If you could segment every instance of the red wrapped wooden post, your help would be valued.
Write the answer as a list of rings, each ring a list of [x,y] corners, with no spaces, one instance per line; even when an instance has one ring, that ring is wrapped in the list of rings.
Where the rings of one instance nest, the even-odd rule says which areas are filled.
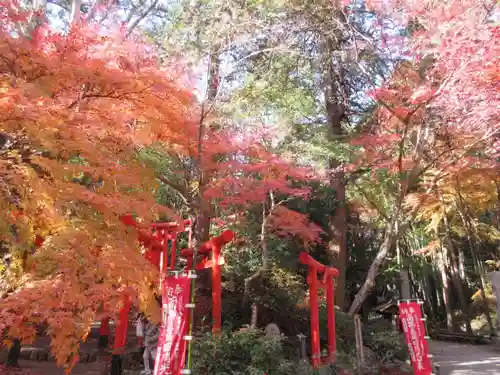
[[[99,341],[98,346],[104,348],[108,346],[109,338],[109,332],[110,334],[109,326],[110,318],[108,317],[101,320],[99,332]]]
[[[204,243],[198,248],[197,255],[203,255],[204,259],[200,263],[195,266],[195,270],[211,269],[212,273],[212,312],[213,322],[212,331],[216,334],[221,331],[222,297],[221,296],[222,292],[221,281],[221,265],[225,264],[221,251],[222,247],[234,239],[234,232],[227,230],[226,231]],[[194,253],[193,249],[183,249],[180,254],[187,258],[187,269],[191,269],[194,259]],[[209,253],[211,253],[211,260],[208,259]]]
[[[212,255],[211,259],[212,281],[212,305],[213,325],[212,332],[218,334],[221,330],[222,299],[221,295],[222,293],[221,280],[221,264],[223,264],[221,257],[221,247],[228,243],[234,238],[234,232],[227,230],[218,236],[213,238],[205,244],[211,248]]]
[[[177,247],[177,234],[173,235],[170,235],[170,250],[171,254],[170,265],[169,269],[172,270],[176,269],[175,268],[176,253]]]
[[[304,251],[299,255],[299,261],[303,264],[308,266],[308,277],[310,301],[311,327],[312,364],[314,368],[319,368],[321,364],[328,364],[336,361],[336,343],[335,320],[334,289],[334,283],[333,278],[338,276],[338,269],[327,267],[317,261]],[[320,337],[319,320],[318,289],[324,289],[325,291],[327,302],[328,326],[328,354],[326,358],[321,359],[320,354]],[[322,282],[318,282],[318,272],[323,274]]]
[[[116,328],[114,346],[112,355],[111,368],[111,375],[120,375],[123,373],[122,368],[122,355],[125,347],[127,335],[128,325],[128,317],[129,311],[131,307],[131,301],[130,296],[125,294],[124,297],[123,306],[120,310],[117,324]]]
[[[170,269],[174,269],[175,265],[176,251],[176,242],[178,233],[189,229],[191,224],[190,220],[184,220],[181,225],[171,222],[166,223],[162,222],[153,224],[150,228],[146,229],[140,226],[132,215],[124,215],[119,218],[126,226],[131,226],[137,230],[139,240],[147,249],[145,257],[160,270],[163,276],[167,268],[169,245],[171,242],[170,265]],[[130,296],[124,294],[124,305],[119,313],[119,319],[116,330],[114,346],[111,365],[111,375],[122,375],[122,362],[121,355],[126,343],[128,324],[128,316],[131,306],[131,301]]]
[[[167,268],[171,270],[175,270],[175,264],[177,252],[177,237],[179,233],[186,231],[190,231],[191,225],[191,220],[184,220],[181,225],[174,222],[161,222],[152,224],[153,231],[156,231],[158,241],[162,249],[163,257],[163,266],[162,271],[165,271]],[[170,261],[168,258],[168,254],[170,251]]]
[[[130,296],[125,294],[123,298],[123,305],[119,312],[118,320],[116,328],[114,346],[114,351],[118,352],[125,347],[126,342],[128,326],[128,316],[131,306],[131,301]]]
[[[309,266],[309,284],[310,310],[311,342],[312,363],[314,368],[319,367],[321,358],[320,346],[320,342],[319,317],[319,311],[317,291],[317,272],[316,268]]]

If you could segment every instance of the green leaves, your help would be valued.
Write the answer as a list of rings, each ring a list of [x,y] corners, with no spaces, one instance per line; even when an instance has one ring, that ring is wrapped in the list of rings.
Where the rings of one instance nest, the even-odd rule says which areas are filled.
[[[294,369],[296,367],[290,359],[286,359],[284,354],[284,344],[280,338],[265,338],[262,332],[258,330],[247,329],[237,332],[233,332],[224,329],[220,336],[207,335],[195,341],[193,350],[194,366],[194,371],[201,374],[227,375],[231,374],[238,375],[260,375],[264,374],[283,375],[292,375],[297,373]]]

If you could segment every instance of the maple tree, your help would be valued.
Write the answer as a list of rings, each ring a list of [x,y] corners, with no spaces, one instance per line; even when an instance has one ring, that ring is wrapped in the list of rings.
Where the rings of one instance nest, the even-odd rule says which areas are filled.
[[[374,284],[376,274],[405,230],[417,221],[425,222],[435,241],[422,250],[451,258],[441,249],[456,232],[472,238],[495,232],[477,222],[479,214],[498,205],[498,96],[498,26],[489,22],[493,2],[454,1],[450,2],[368,1],[381,19],[386,18],[409,30],[410,36],[396,36],[382,28],[382,43],[401,57],[388,84],[370,93],[378,106],[373,116],[366,99],[353,100],[375,77],[372,49],[355,42],[361,27],[355,10],[342,8],[338,3],[324,8],[293,2],[255,9],[266,18],[257,22],[254,13],[241,9],[222,17],[228,3],[217,3],[197,11],[182,33],[204,41],[198,52],[208,61],[205,97],[197,103],[177,79],[185,72],[157,67],[157,55],[150,46],[131,34],[147,5],[133,15],[127,29],[113,34],[74,15],[66,34],[52,30],[43,22],[26,22],[34,14],[17,10],[10,2],[2,3],[1,70],[0,172],[2,176],[0,199],[2,253],[8,253],[10,264],[2,274],[2,286],[8,296],[0,302],[0,310],[7,318],[1,326],[11,338],[19,336],[26,342],[34,337],[34,324],[47,321],[59,363],[75,364],[78,342],[86,337],[90,321],[118,312],[125,289],[134,295],[134,303],[155,316],[149,285],[156,281],[156,271],[142,258],[135,231],[127,231],[117,217],[132,210],[144,225],[159,217],[173,220],[189,217],[196,225],[200,240],[226,226],[236,227],[239,238],[247,234],[246,245],[232,250],[246,284],[245,295],[254,280],[278,273],[283,280],[297,275],[297,284],[305,285],[301,277],[274,262],[281,256],[296,260],[297,250],[309,247],[339,264],[341,277],[356,257],[367,259],[366,246],[376,247],[378,237],[372,233],[356,254],[347,253],[347,234],[354,224],[348,213],[370,211],[368,221],[381,223],[385,236],[365,283],[350,309],[355,313]],[[351,145],[359,148],[354,162],[346,170],[345,124],[361,113],[370,117]],[[270,148],[259,119],[265,112],[266,121],[284,117],[289,132]],[[343,204],[353,178],[363,194],[364,207]],[[313,171],[292,161],[300,160],[311,165],[313,160],[329,171],[319,181]],[[333,190],[318,199],[319,210],[308,200],[316,193],[312,181]],[[314,211],[330,241],[327,247],[319,241],[323,231],[302,212]],[[234,72],[223,72],[227,53],[240,65]],[[119,2],[115,18],[124,16],[128,2]],[[261,46],[254,36],[264,31],[272,32]],[[307,11],[307,23],[297,22],[298,13]],[[283,56],[283,48],[298,52],[297,57]],[[350,40],[345,44],[324,46],[335,39]],[[275,150],[292,149],[292,159]],[[151,17],[164,10],[155,2]],[[19,25],[26,23],[35,28],[26,33]],[[176,44],[175,51],[186,53],[185,44]],[[283,29],[290,30],[290,39],[283,42]],[[317,84],[319,75],[327,82],[326,88]],[[299,240],[296,248],[283,239]],[[160,192],[163,206],[154,203]],[[312,39],[301,40],[304,33],[311,33]],[[361,280],[349,273],[349,282]],[[105,21],[112,29],[113,15]],[[241,82],[250,74],[250,84]],[[110,9],[99,8],[93,15]],[[217,34],[222,23],[225,32]]]
[[[269,268],[270,255],[267,244],[271,236],[297,239],[306,249],[318,242],[323,231],[319,226],[311,222],[308,216],[287,207],[287,202],[294,200],[308,200],[312,189],[306,184],[318,177],[310,168],[300,167],[294,161],[274,153],[265,144],[265,139],[270,135],[257,130],[249,134],[236,127],[228,126],[223,127],[209,126],[205,131],[200,158],[194,148],[188,155],[170,154],[163,156],[177,161],[170,170],[163,170],[160,178],[162,182],[182,197],[183,205],[188,207],[188,212],[201,212],[199,204],[203,205],[203,211],[213,218],[212,223],[217,224],[217,218],[225,218],[222,222],[224,226],[235,226],[240,234],[253,218],[251,214],[256,206],[260,209],[260,219],[259,247],[262,254],[261,266],[255,274],[248,277],[246,281],[246,295],[251,281],[265,275]],[[194,173],[188,166],[199,165],[199,173]],[[218,120],[212,116],[206,122],[212,124]]]
[[[493,79],[499,68],[498,26],[487,22],[496,5],[493,1],[474,2],[466,0],[457,0],[445,3],[429,1],[419,3],[413,2],[371,1],[370,5],[379,11],[382,16],[392,17],[403,24],[413,23],[412,32],[405,44],[408,58],[397,66],[392,79],[387,86],[374,91],[373,95],[379,103],[379,108],[368,130],[353,142],[361,147],[359,158],[353,166],[368,167],[375,183],[379,174],[389,172],[399,180],[393,196],[393,211],[387,221],[382,245],[370,269],[366,280],[350,308],[349,313],[356,313],[373,286],[376,274],[401,232],[395,229],[397,224],[404,224],[404,203],[409,194],[425,187],[419,178],[430,173],[434,174],[430,185],[436,184],[439,180],[464,168],[495,168],[498,152],[499,110],[498,81]],[[401,43],[401,38],[392,37],[394,42]]]
[[[120,308],[124,291],[150,315],[157,315],[150,285],[157,280],[157,272],[140,253],[135,231],[127,231],[119,217],[132,211],[142,222],[149,223],[162,214],[174,220],[180,218],[176,211],[157,204],[154,199],[159,177],[162,183],[172,183],[164,176],[160,176],[136,156],[143,149],[155,144],[165,154],[197,162],[196,180],[183,182],[205,184],[201,205],[215,204],[219,212],[242,212],[248,205],[263,204],[267,227],[281,236],[299,235],[307,243],[317,241],[320,230],[308,223],[308,218],[281,205],[288,197],[307,198],[308,189],[292,186],[297,180],[310,180],[310,172],[275,156],[254,138],[241,140],[241,134],[215,127],[204,130],[202,148],[199,139],[200,124],[192,114],[198,112],[191,96],[178,79],[182,72],[158,68],[152,48],[138,39],[124,39],[122,33],[105,33],[92,23],[73,24],[66,36],[41,21],[27,35],[18,31],[18,24],[37,14],[22,10],[13,3],[2,2],[0,49],[2,53],[1,70],[2,139],[1,150],[2,197],[1,212],[2,246],[13,255],[14,263],[8,270],[11,277],[0,305],[3,318],[0,327],[9,339],[20,338],[23,343],[32,341],[36,334],[36,324],[47,323],[57,361],[69,370],[78,360],[78,345],[89,333],[92,322],[102,316],[115,315]],[[275,194],[283,201],[267,203]]]
[[[192,104],[191,96],[176,80],[177,72],[158,69],[154,57],[145,45],[124,41],[120,34],[104,35],[92,24],[73,26],[66,36],[42,23],[26,35],[19,32],[18,25],[35,14],[23,11],[12,2],[2,2],[0,31],[1,111],[0,128],[2,136],[0,166],[1,181],[0,200],[2,247],[12,254],[10,271],[11,281],[5,291],[9,295],[0,302],[1,319],[0,330],[11,338],[16,337],[27,343],[35,337],[35,324],[46,322],[58,363],[72,366],[78,359],[77,353],[78,343],[88,335],[92,322],[101,314],[113,314],[119,311],[123,290],[128,290],[145,304],[152,302],[152,293],[147,282],[156,282],[157,274],[140,253],[134,233],[127,233],[118,215],[134,211],[142,220],[151,221],[162,211],[175,218],[175,213],[156,204],[153,193],[157,185],[154,172],[136,159],[136,147],[158,140],[169,147],[188,148],[184,141],[189,131],[188,111]],[[42,246],[33,253],[33,244],[36,235],[46,238]]]
[[[227,154],[226,162],[218,163],[212,166],[207,166],[215,176],[207,186],[205,192],[205,198],[214,200],[220,212],[225,215],[233,213],[240,222],[245,222],[245,209],[254,206],[260,206],[261,217],[260,222],[260,249],[262,253],[261,265],[255,273],[245,279],[245,300],[248,295],[251,282],[266,275],[269,268],[269,262],[270,256],[268,246],[269,236],[272,235],[283,238],[293,238],[298,241],[307,249],[316,243],[320,242],[323,231],[317,224],[311,222],[307,215],[298,212],[287,207],[286,203],[295,199],[308,200],[311,190],[305,183],[315,179],[315,174],[309,168],[299,167],[294,163],[270,152],[259,142],[252,142],[252,137],[245,137],[246,146],[233,141],[224,148],[234,152]],[[214,138],[219,146],[224,144],[219,137]],[[217,148],[209,146],[209,149],[217,153]],[[209,160],[213,160],[213,156],[203,155]]]

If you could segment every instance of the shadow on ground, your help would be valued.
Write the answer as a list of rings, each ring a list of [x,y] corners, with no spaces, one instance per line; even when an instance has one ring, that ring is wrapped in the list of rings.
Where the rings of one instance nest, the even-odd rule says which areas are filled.
[[[490,346],[486,345],[479,345],[463,344],[439,341],[430,341],[430,348],[431,352],[434,356],[433,360],[440,365],[440,375],[500,375],[500,351],[496,350]]]

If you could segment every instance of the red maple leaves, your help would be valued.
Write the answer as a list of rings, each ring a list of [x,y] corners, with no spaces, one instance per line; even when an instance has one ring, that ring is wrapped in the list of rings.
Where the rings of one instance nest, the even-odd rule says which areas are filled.
[[[393,78],[387,86],[374,91],[372,95],[381,104],[369,132],[355,139],[353,144],[363,146],[355,167],[361,164],[400,173],[411,170],[419,165],[427,164],[433,168],[455,168],[460,164],[478,162],[465,157],[476,149],[481,149],[481,154],[495,154],[497,142],[495,138],[500,117],[500,97],[498,89],[498,81],[492,78],[499,70],[500,43],[498,37],[498,28],[488,24],[489,11],[495,4],[491,1],[454,0],[429,6],[424,2],[384,2],[371,1],[369,5],[388,17],[393,17],[402,25],[410,19],[416,20],[421,26],[406,42],[416,60],[401,63],[396,67]]]

